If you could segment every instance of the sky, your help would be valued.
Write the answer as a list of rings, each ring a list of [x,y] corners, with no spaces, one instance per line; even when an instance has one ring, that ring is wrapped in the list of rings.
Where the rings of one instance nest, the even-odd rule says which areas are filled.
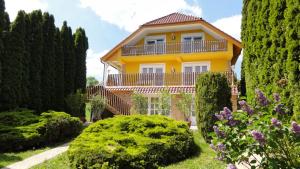
[[[196,16],[201,17],[215,26],[239,40],[240,40],[241,20],[242,0],[5,0],[6,6],[6,10],[9,14],[12,22],[20,9],[29,12],[36,9],[40,9],[45,12],[48,12],[54,15],[56,26],[61,27],[65,19],[74,31],[79,27],[84,28],[89,40],[89,48],[87,52],[87,76],[93,76],[102,81],[103,71],[103,66],[99,58],[101,57],[115,46],[122,40],[128,36],[142,24],[146,22],[169,14],[175,12],[179,12]],[[238,76],[240,76],[240,66],[242,57],[241,55],[235,66],[235,70]]]

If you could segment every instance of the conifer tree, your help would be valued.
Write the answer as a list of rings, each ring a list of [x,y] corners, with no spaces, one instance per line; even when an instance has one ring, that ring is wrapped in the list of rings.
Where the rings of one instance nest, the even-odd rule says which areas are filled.
[[[73,41],[72,32],[71,28],[67,26],[67,22],[65,21],[61,29],[61,36],[62,44],[64,59],[64,93],[65,97],[69,95],[70,94],[74,93],[75,89],[75,84],[74,86],[75,80],[75,61],[74,48]]]
[[[55,38],[55,65],[54,63],[55,69],[55,104],[54,109],[59,111],[63,111],[64,109],[64,57],[62,49],[61,34],[59,29],[57,28],[56,27]]]
[[[30,34],[29,36],[31,37],[30,42],[30,50],[29,48],[30,56],[30,86],[29,90],[30,96],[30,102],[29,104],[30,108],[40,112],[42,107],[41,88],[41,76],[42,62],[41,57],[43,53],[43,36],[42,21],[43,23],[42,13],[40,10],[36,10],[29,14],[30,22]]]
[[[48,110],[52,108],[54,104],[55,94],[54,90],[55,84],[55,32],[56,30],[54,22],[54,17],[48,13],[44,13],[43,16],[43,52],[42,59],[41,80],[42,102],[43,107],[42,110],[44,111]]]

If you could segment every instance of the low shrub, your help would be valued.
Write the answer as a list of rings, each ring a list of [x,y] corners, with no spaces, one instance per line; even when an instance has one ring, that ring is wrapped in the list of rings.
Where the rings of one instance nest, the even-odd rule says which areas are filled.
[[[300,124],[294,121],[290,121],[290,116],[288,110],[282,102],[278,94],[274,94],[274,102],[272,99],[268,99],[260,90],[256,90],[256,105],[252,106],[243,101],[239,101],[242,111],[232,113],[227,107],[216,116],[219,120],[214,128],[213,138],[211,146],[218,154],[218,159],[231,163],[241,163],[242,161],[247,168],[290,169],[299,168],[300,164]],[[228,168],[233,167],[233,164],[229,164]]]
[[[189,129],[186,123],[173,120],[167,117],[156,115],[151,116],[139,115],[134,115],[130,116],[120,116],[96,122],[87,128],[71,143],[68,151],[68,155],[70,162],[72,168],[120,168],[124,169],[145,168],[157,168],[164,165],[182,160],[194,154],[197,150],[194,143],[192,134]]]
[[[223,107],[227,107],[231,108],[231,89],[229,85],[226,77],[224,74],[207,72],[208,73],[201,74],[198,79],[196,85],[196,91],[195,100],[196,108],[197,124],[198,128],[205,140],[209,140],[208,134],[213,130],[213,126],[217,119],[214,116],[214,114],[220,111]]]
[[[70,115],[63,112],[46,112],[39,115],[34,114],[34,112],[29,110],[23,110],[25,111],[9,112],[0,112],[0,151],[16,151],[28,149],[54,143],[75,136],[79,134],[82,128],[82,124],[78,118],[72,117]]]

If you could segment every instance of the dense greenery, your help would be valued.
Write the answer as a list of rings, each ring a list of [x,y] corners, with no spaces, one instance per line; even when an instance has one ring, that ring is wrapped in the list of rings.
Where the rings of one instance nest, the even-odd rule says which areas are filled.
[[[192,98],[193,100],[192,96],[193,98],[192,94],[185,93],[181,92],[183,93],[180,93],[180,98],[177,103],[176,106],[177,107],[179,111],[183,113],[186,120],[190,120],[188,119],[191,115],[192,111],[192,106],[191,106],[193,101]]]
[[[244,101],[239,102],[243,111],[233,113],[228,109],[226,108],[218,114],[215,115],[219,120],[214,128],[214,138],[210,146],[218,152],[218,159],[223,160],[229,163],[238,163],[242,162],[249,166],[247,168],[266,168],[275,169],[280,168],[285,169],[298,168],[300,165],[300,124],[294,121],[291,122],[287,110],[280,101],[280,97],[278,93],[274,94],[274,101],[272,101],[265,96],[261,91],[256,90],[256,103],[253,107],[249,105]]]
[[[197,125],[203,137],[207,140],[208,138],[208,134],[213,130],[213,126],[216,120],[214,114],[218,112],[224,107],[231,108],[231,89],[228,83],[227,79],[225,75],[220,73],[205,73],[200,75],[197,81],[196,86],[196,93],[195,97],[196,107]]]
[[[147,114],[148,110],[148,98],[141,94],[135,93],[134,92],[131,96],[132,103],[132,107],[131,110],[130,110],[132,114]]]
[[[96,95],[98,96],[94,96],[90,101],[90,111],[92,114],[92,121],[94,121],[101,120],[102,118],[103,111],[104,111],[106,106],[106,102],[105,98],[104,98],[100,95]]]
[[[2,112],[0,115],[0,151],[11,151],[28,149],[54,143],[77,135],[81,130],[82,124],[78,118],[72,117],[68,114],[61,112],[45,112],[40,115],[33,114],[35,113],[26,109],[22,111],[8,112]]]
[[[90,76],[86,78],[86,86],[89,87],[95,86],[99,84],[99,81],[94,77]]]
[[[10,25],[3,0],[0,3],[0,93],[0,111],[12,110],[19,107],[32,109],[41,112],[49,110],[67,111],[64,101],[65,97],[80,89],[84,92],[86,83],[85,77],[86,73],[86,52],[88,48],[88,41],[84,30],[80,27],[72,36],[72,31],[65,21],[61,31],[54,25],[54,16],[46,12],[42,13],[39,9],[28,14],[20,10],[15,20]],[[84,114],[84,105],[81,106],[81,114]]]
[[[289,111],[300,112],[300,46],[299,40],[300,34],[300,0],[264,0],[260,1],[254,0],[244,0],[242,24],[242,38],[244,49],[244,66],[247,94],[247,98],[250,103],[254,103],[254,88],[262,88],[269,97],[275,92],[280,93],[284,98],[283,103],[287,105],[291,110]]]
[[[157,168],[160,166],[165,165],[182,160],[192,155],[196,149],[192,134],[186,123],[173,120],[167,117],[159,116],[131,115],[133,116],[119,116],[99,121],[91,125],[83,131],[84,132],[72,142],[68,151],[68,155],[70,162],[72,168],[120,168],[124,169],[141,168]]]

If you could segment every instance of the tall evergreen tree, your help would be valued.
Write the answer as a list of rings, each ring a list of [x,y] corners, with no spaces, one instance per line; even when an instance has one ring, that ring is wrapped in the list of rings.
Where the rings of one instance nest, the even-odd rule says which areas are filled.
[[[30,42],[30,73],[30,86],[29,90],[30,96],[30,101],[29,105],[31,109],[33,109],[37,111],[41,111],[42,106],[41,93],[41,74],[42,64],[43,44],[43,33],[42,24],[43,20],[42,13],[40,10],[36,10],[29,14],[30,22],[30,34],[29,36],[31,37]]]
[[[54,105],[55,94],[54,90],[55,84],[55,35],[55,31],[54,17],[48,13],[44,13],[43,18],[43,52],[42,59],[41,80],[42,102],[43,107],[42,110],[45,111],[52,108]]]
[[[74,36],[75,53],[76,59],[76,65],[75,86],[75,90],[81,89],[84,93],[86,86],[86,54],[88,47],[88,39],[86,36],[84,29],[80,28],[78,28],[75,33]]]
[[[55,65],[54,63],[55,69],[55,104],[54,109],[59,111],[63,111],[64,109],[64,57],[62,48],[61,35],[60,31],[57,27],[56,29],[55,36]]]
[[[297,105],[295,103],[300,101],[299,83],[299,69],[300,65],[299,60],[300,42],[299,44],[300,32],[299,27],[300,19],[299,0],[263,0],[259,1],[253,0],[244,0],[242,25],[242,39],[244,46],[244,67],[247,92],[247,98],[249,101],[254,100],[254,89],[259,88],[265,91],[270,97],[272,93],[277,92],[284,96],[283,98],[288,98],[283,100],[291,109]],[[300,107],[297,111],[300,111]]]
[[[64,82],[65,80],[64,87],[64,93],[65,97],[69,95],[70,94],[74,93],[75,89],[75,63],[74,46],[73,41],[72,32],[71,28],[67,26],[67,22],[65,21],[63,24],[61,31],[61,37],[63,50],[64,60]]]

